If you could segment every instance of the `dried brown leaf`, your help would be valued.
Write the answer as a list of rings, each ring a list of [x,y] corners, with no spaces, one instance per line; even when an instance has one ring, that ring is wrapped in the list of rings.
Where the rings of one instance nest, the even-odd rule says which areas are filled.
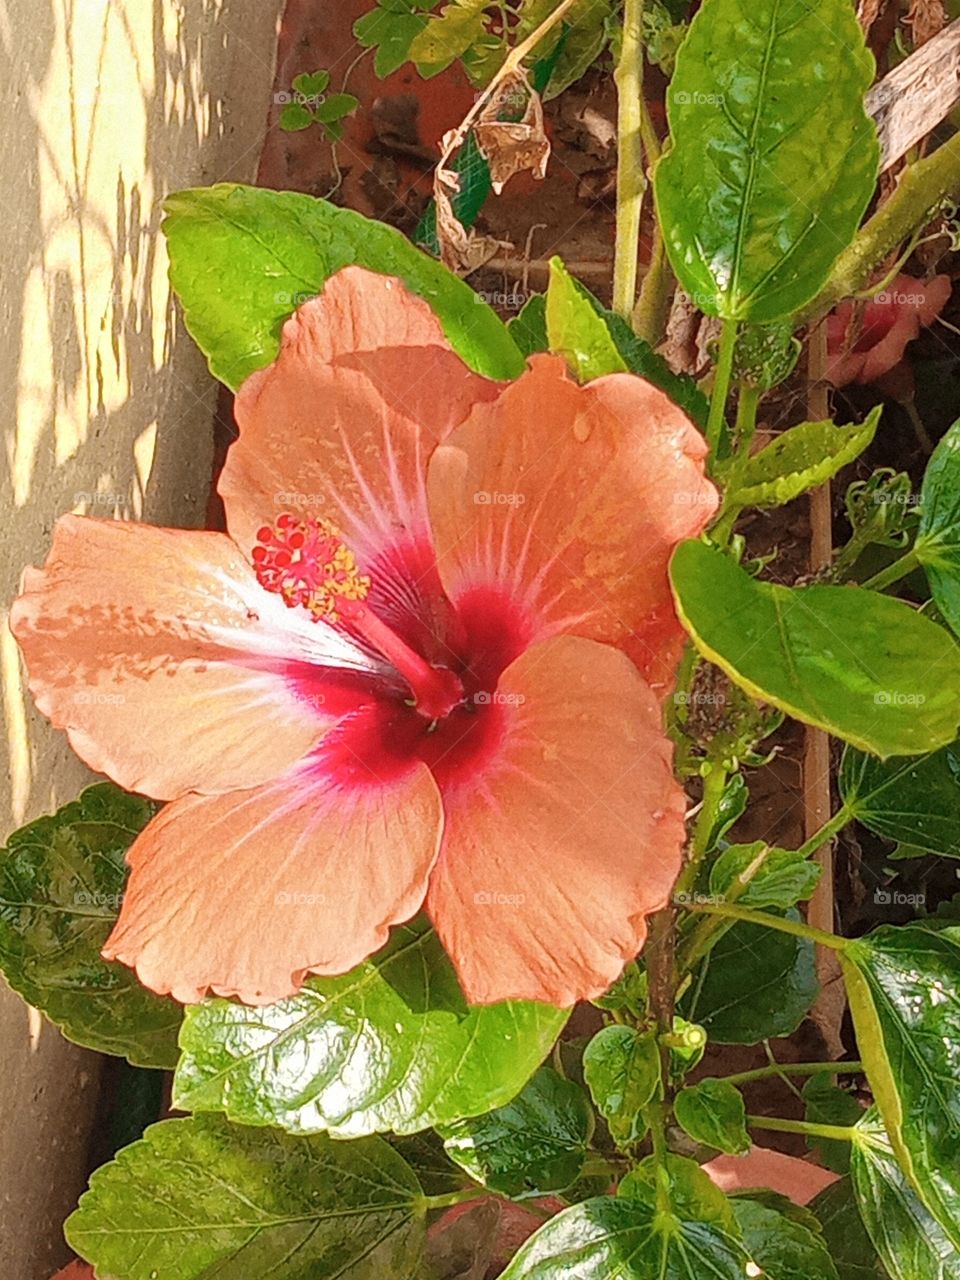
[[[539,96],[529,85],[524,74],[519,72],[512,76],[508,76],[485,105],[474,127],[476,139],[489,164],[494,192],[500,194],[507,181],[518,172],[530,171],[538,179],[545,178],[551,147],[545,133],[542,104]],[[517,110],[524,102],[522,118],[518,120],[500,119],[504,113]]]
[[[942,30],[946,22],[946,14],[943,0],[913,0],[906,19],[912,31],[914,47],[919,48]]]

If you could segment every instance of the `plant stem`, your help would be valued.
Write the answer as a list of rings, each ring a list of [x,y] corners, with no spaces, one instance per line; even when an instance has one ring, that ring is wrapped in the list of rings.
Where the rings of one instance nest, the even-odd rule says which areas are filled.
[[[876,591],[880,591],[902,579],[914,571],[921,564],[915,549],[912,549],[860,585],[864,588]]]
[[[723,323],[707,428],[707,440],[712,457],[715,459],[725,420],[726,405],[731,381],[738,326],[738,321],[726,319]]]
[[[475,1185],[445,1194],[432,1196],[423,1195],[422,1202],[428,1212],[449,1207],[491,1194],[480,1185]]]
[[[862,1074],[864,1064],[857,1062],[786,1063],[779,1063],[769,1066],[732,1074],[722,1078],[727,1082],[737,1086],[768,1078],[783,1075],[810,1076],[820,1074]]]
[[[724,503],[719,517],[711,532],[711,539],[721,547],[727,545],[743,505],[735,501],[739,485],[749,459],[751,447],[756,428],[757,413],[761,397],[759,389],[742,382],[739,391],[735,429],[736,454],[724,474]]]
[[[786,1133],[799,1134],[831,1140],[852,1141],[856,1132],[855,1126],[841,1126],[759,1116],[747,1115],[747,1125],[751,1127]]]
[[[662,339],[666,326],[669,296],[673,282],[673,274],[667,257],[661,228],[658,221],[654,224],[651,260],[641,282],[640,295],[632,316],[632,325],[635,332],[652,346],[656,346]]]
[[[629,321],[636,301],[641,220],[644,194],[647,185],[641,132],[643,93],[643,70],[642,19],[645,0],[625,0],[622,33],[622,49],[614,75],[618,96],[618,152],[616,230],[613,288],[613,309]]]
[[[740,383],[735,430],[737,454],[735,468],[737,473],[741,472],[748,459],[756,426],[757,413],[761,396],[759,388],[746,383]]]
[[[827,312],[840,301],[861,291],[891,252],[926,224],[946,198],[960,194],[960,136],[954,135],[928,157],[909,166],[902,175],[895,191],[861,229],[851,244],[839,257],[827,282],[817,297],[794,319],[797,326],[805,324]]]
[[[703,799],[691,841],[688,859],[675,886],[675,897],[682,902],[681,895],[690,894],[695,884],[700,864],[707,851],[710,836],[716,824],[727,781],[727,771],[715,762],[703,779]]]
[[[847,939],[841,937],[799,922],[730,904],[706,904],[694,902],[688,905],[689,911],[736,921],[741,921],[769,928],[811,941],[838,951],[843,951],[848,944]]]
[[[844,805],[836,814],[825,823],[802,845],[796,850],[797,854],[807,858],[814,854],[843,829],[851,821],[853,816]]]

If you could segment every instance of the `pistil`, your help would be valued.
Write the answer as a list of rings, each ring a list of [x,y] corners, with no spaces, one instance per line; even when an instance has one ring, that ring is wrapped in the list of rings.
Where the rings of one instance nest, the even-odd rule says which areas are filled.
[[[360,572],[353,552],[345,545],[338,530],[326,519],[309,517],[305,519],[283,513],[274,526],[261,527],[252,556],[259,582],[268,590],[279,594],[288,607],[304,606],[316,621],[345,624],[383,656],[409,685],[418,712],[431,722],[445,716],[463,700],[463,687],[457,675],[447,668],[432,666],[364,603],[371,586],[370,578]]]

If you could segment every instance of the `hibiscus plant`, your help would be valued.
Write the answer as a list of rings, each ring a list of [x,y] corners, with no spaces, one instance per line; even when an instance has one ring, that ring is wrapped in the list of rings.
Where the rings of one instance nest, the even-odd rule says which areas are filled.
[[[12,836],[0,862],[0,964],[9,983],[77,1043],[173,1074],[174,1111],[98,1170],[65,1230],[73,1250],[111,1280],[369,1280],[502,1274],[510,1280],[712,1280],[960,1277],[960,926],[949,909],[844,938],[819,883],[832,840],[854,821],[914,859],[960,858],[960,423],[935,446],[916,496],[908,476],[878,470],[848,491],[849,541],[807,574],[751,547],[741,519],[817,491],[872,446],[881,411],[841,426],[815,410],[758,448],[758,408],[793,372],[804,339],[815,378],[856,381],[874,356],[886,372],[945,303],[950,283],[916,284],[919,301],[886,317],[884,298],[908,292],[905,258],[960,182],[960,140],[953,137],[910,166],[877,204],[881,145],[864,101],[875,67],[849,0],[706,0],[688,26],[669,10],[676,49],[662,145],[640,93],[651,9],[578,0],[518,6],[520,27],[491,34],[490,5],[382,1],[357,27],[386,75],[409,56],[427,72],[460,57],[481,88],[475,110],[448,148],[479,147],[491,177],[543,162],[538,93],[560,90],[601,54],[618,60],[620,150],[613,310],[606,308],[555,258],[547,287],[507,325],[453,268],[477,243],[438,185],[433,256],[392,229],[310,196],[224,184],[171,196],[164,225],[174,287],[191,335],[235,398],[237,433],[218,481],[226,531],[177,530],[64,514],[43,569],[29,569],[11,617],[37,705],[104,781]],[[791,720],[819,746],[823,787],[836,795],[797,848],[738,838],[752,779]],[[845,1055],[705,1074],[704,1050],[791,1036],[832,976],[853,1018]],[[655,352],[674,289],[715,326],[710,373],[698,383]],[[748,1114],[743,1089],[774,1076],[802,1085],[803,1118]],[[649,181],[656,218],[652,260],[640,283],[637,236]],[[502,121],[487,109],[507,83],[525,104]],[[768,1149],[782,1132],[811,1144],[804,1161]],[[449,1242],[474,1242],[458,1265]]]

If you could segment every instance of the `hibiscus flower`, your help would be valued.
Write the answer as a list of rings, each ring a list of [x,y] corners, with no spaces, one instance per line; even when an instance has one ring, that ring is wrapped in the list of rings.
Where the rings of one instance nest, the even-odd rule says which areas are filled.
[[[705,443],[683,413],[653,385],[623,373],[578,386],[557,356],[536,356],[515,383],[499,384],[474,375],[452,350],[431,310],[396,280],[348,267],[286,323],[277,361],[247,379],[235,402],[239,431],[220,481],[230,536],[68,516],[59,520],[45,569],[29,570],[12,618],[37,703],[90,766],[130,790],[169,801],[129,849],[130,883],[104,955],[134,967],[145,986],[189,1003],[212,991],[258,1005],[290,995],[309,974],[342,974],[383,946],[391,926],[427,909],[471,1003],[524,997],[565,1006],[605,990],[645,940],[645,916],[666,904],[681,861],[684,804],[657,698],[668,687],[682,639],[670,600],[666,565],[677,542],[701,531],[718,504],[704,470]]]
[[[951,281],[948,275],[936,275],[926,282],[901,273],[881,292],[861,306],[852,301],[842,302],[827,318],[828,365],[826,377],[834,386],[841,387],[851,383],[872,384],[891,373],[903,359],[907,345],[919,336],[921,329],[930,326],[939,315],[951,294]]]

